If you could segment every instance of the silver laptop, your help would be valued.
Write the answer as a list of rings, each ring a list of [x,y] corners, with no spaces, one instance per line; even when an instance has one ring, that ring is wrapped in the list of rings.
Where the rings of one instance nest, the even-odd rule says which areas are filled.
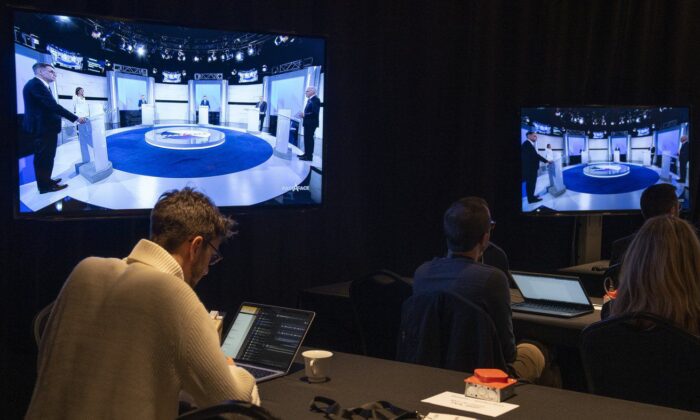
[[[551,316],[570,318],[590,313],[595,311],[578,278],[574,277],[522,272],[512,272],[513,278],[524,299],[523,303],[515,303],[511,305],[513,311],[532,313]]]
[[[237,366],[243,367],[253,375],[258,383],[274,378],[286,375],[290,369],[315,316],[315,312],[273,306],[254,303],[244,302],[239,309],[234,320],[225,336],[222,346],[223,353],[234,359]]]

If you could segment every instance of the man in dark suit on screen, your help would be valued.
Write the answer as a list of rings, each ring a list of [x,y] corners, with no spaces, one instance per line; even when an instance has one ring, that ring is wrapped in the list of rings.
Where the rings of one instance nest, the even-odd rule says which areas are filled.
[[[536,133],[529,131],[526,134],[527,140],[521,144],[522,177],[526,184],[526,190],[528,203],[535,203],[543,200],[535,195],[535,190],[537,178],[537,174],[539,167],[539,162],[552,163],[538,154],[535,147],[535,143],[537,139]]]
[[[314,134],[316,129],[319,125],[320,101],[316,94],[316,87],[310,86],[305,89],[305,95],[308,99],[303,113],[299,113],[299,117],[303,118],[304,140],[304,154],[298,158],[301,160],[310,161],[313,159],[314,143]]]
[[[258,108],[259,112],[259,131],[261,131],[262,132],[264,120],[265,120],[267,107],[267,103],[262,96],[261,97],[260,95],[258,104],[256,104],[256,108]]]
[[[202,98],[201,103],[200,101],[200,106],[210,106],[209,102],[206,95],[205,94]]]
[[[139,100],[138,103],[138,107],[140,110],[143,104],[147,104],[147,99],[146,101],[145,95],[141,95]]]
[[[23,127],[32,139],[34,143],[34,166],[37,186],[41,194],[61,190],[67,188],[68,184],[60,184],[61,179],[51,180],[57,145],[57,135],[61,130],[61,117],[65,118],[72,122],[84,123],[87,119],[75,115],[57,103],[52,94],[49,84],[56,80],[55,70],[51,64],[43,63],[35,63],[32,68],[36,77],[27,82],[23,89],[23,96],[25,108]]]
[[[686,183],[687,164],[689,160],[689,149],[688,136],[683,134],[680,139],[681,143],[679,151],[679,175],[680,173],[679,183]]]

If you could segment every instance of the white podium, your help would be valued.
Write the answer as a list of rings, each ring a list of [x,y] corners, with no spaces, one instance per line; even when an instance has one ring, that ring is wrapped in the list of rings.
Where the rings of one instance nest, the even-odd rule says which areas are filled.
[[[209,124],[209,106],[207,106],[201,105],[203,106],[199,106],[198,119],[198,124]]]
[[[619,150],[615,150],[613,154],[613,160],[614,162],[619,163],[620,161],[620,152]]]
[[[670,172],[671,156],[666,152],[665,151],[662,155],[662,164],[660,178],[667,181],[670,181]]]
[[[559,157],[553,160],[551,164],[548,164],[548,170],[550,186],[547,189],[550,194],[555,197],[562,195],[566,192],[566,188],[563,182],[562,167],[562,159]]]
[[[582,150],[584,151],[581,151],[581,162],[586,164],[589,163],[589,155],[587,151],[586,150]]]
[[[277,129],[276,136],[275,152],[285,155],[289,154],[289,134],[291,123],[291,109],[278,109]]]
[[[259,127],[259,110],[256,108],[246,108],[247,122],[247,131],[252,132],[257,132]]]
[[[651,153],[649,150],[642,150],[641,153],[642,160],[642,164],[645,166],[652,166]]]
[[[108,159],[105,130],[105,118],[104,114],[99,114],[90,118],[87,123],[79,125],[79,138],[82,161],[76,164],[76,172],[86,178],[89,182],[94,183],[106,178],[113,172],[112,164]]]
[[[155,117],[155,106],[152,104],[142,104],[141,109],[142,125],[153,125]]]

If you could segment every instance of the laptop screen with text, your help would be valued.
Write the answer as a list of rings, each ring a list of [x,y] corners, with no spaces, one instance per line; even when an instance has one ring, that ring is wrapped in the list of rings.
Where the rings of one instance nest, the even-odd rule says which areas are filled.
[[[245,363],[276,369],[285,370],[289,367],[308,330],[314,316],[313,312],[271,306],[251,304],[243,304],[227,334],[222,347],[223,352],[228,356],[232,357],[236,362]]]

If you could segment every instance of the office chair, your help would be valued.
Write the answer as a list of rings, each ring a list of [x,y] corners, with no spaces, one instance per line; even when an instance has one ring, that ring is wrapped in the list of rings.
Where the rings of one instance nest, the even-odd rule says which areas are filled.
[[[223,419],[218,415],[225,414],[237,414],[236,418],[259,420],[278,420],[266,410],[258,406],[246,402],[230,400],[209,407],[197,409],[178,416],[176,420],[208,420]]]
[[[607,286],[612,287],[610,288],[617,289],[619,286],[619,278],[620,270],[622,263],[618,263],[608,267],[603,274],[603,286],[607,291]]]
[[[639,312],[594,323],[582,331],[581,338],[581,354],[590,393],[687,410],[700,411],[700,395],[697,391],[697,382],[700,375],[700,339],[673,325],[667,320],[652,314]]]
[[[352,282],[349,291],[355,322],[360,335],[362,353],[368,356],[390,359],[395,359],[396,341],[400,322],[402,302],[412,294],[412,286],[398,274],[388,270],[378,270]]]
[[[412,296],[403,303],[401,325],[397,346],[397,360],[412,363],[472,373],[476,368],[496,368],[507,371],[506,365],[494,323],[488,314],[479,307],[460,296],[448,292],[436,291]]]

